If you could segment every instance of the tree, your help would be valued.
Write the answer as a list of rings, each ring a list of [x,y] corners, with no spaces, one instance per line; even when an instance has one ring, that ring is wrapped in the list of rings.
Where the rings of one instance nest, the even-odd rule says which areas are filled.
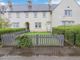
[[[0,16],[0,28],[4,28],[8,27],[8,21],[6,21],[6,19],[4,17]]]

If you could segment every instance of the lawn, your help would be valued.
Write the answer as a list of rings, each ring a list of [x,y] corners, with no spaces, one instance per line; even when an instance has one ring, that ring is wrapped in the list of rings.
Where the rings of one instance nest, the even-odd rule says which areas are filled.
[[[46,32],[29,32],[24,34],[29,35],[47,35],[52,33]]]

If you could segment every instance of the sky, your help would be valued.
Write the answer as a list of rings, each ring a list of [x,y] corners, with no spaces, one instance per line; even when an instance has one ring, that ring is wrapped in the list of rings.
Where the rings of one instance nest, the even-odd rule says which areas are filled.
[[[48,2],[48,0],[32,0],[33,4],[42,4],[40,3],[47,4]],[[11,1],[15,4],[25,4],[27,0],[13,0]],[[60,3],[61,0],[52,0],[53,5],[54,4],[56,4]],[[7,3],[8,0],[0,0],[0,1],[4,1],[2,2]],[[79,4],[80,4],[80,0],[77,0]]]

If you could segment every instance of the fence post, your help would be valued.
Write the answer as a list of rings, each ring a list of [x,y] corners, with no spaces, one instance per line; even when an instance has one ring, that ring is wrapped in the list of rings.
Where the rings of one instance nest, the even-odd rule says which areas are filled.
[[[74,34],[73,38],[74,36],[74,43],[73,43],[75,47],[76,43],[76,37],[77,33],[74,32],[73,36]]]
[[[38,47],[38,35],[36,35],[36,44]]]

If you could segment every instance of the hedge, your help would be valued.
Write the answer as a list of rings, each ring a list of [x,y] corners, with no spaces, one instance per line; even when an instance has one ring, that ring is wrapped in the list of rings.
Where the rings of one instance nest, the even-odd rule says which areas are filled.
[[[24,28],[4,28],[0,29],[0,34],[10,33],[15,32],[22,31],[26,29]]]
[[[53,28],[52,33],[55,34],[64,34],[65,35],[65,39],[72,44],[74,44],[74,37],[75,39],[74,34],[76,34],[76,45],[80,46],[80,25],[76,25],[74,26],[61,26]]]

